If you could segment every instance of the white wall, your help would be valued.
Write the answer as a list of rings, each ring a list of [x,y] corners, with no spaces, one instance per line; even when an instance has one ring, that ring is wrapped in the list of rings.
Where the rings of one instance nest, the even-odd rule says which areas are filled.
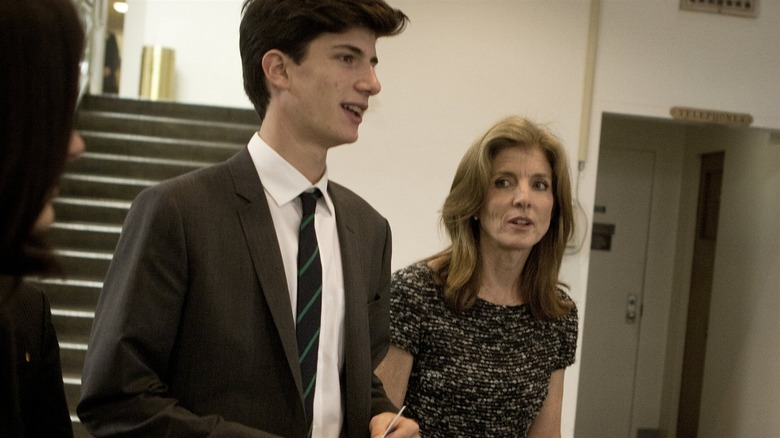
[[[120,97],[138,98],[143,47],[157,45],[173,49],[175,53],[174,97],[176,101],[252,108],[244,93],[238,44],[238,31],[241,15],[241,0],[128,0],[129,9],[124,22],[124,40],[122,48],[122,73],[120,81]]]
[[[597,105],[608,111],[669,118],[669,108],[676,105],[749,113],[755,118],[754,126],[780,128],[780,6],[780,1],[765,0],[760,3],[758,18],[749,18],[678,10],[679,0],[603,0],[596,91]]]
[[[380,41],[378,73],[384,90],[373,99],[357,144],[334,150],[329,165],[331,177],[360,193],[389,219],[394,233],[394,267],[400,267],[440,249],[445,241],[438,231],[437,214],[463,150],[491,123],[509,113],[519,113],[550,124],[566,143],[572,159],[577,159],[588,28],[588,0],[389,0],[391,4],[404,10],[413,20],[404,35]],[[590,222],[594,196],[601,117],[604,112],[669,118],[669,107],[679,105],[751,113],[757,126],[780,129],[780,4],[773,0],[761,1],[759,18],[753,19],[678,11],[679,0],[602,0],[592,118],[587,124],[589,150],[583,172],[578,176],[580,200]],[[242,89],[238,43],[241,0],[131,0],[126,21],[121,96],[137,97],[141,46],[159,44],[176,49],[177,99],[183,102],[250,107]],[[584,317],[588,264],[588,250],[566,257],[563,274]],[[579,368],[577,363],[567,371],[562,436],[572,436]]]

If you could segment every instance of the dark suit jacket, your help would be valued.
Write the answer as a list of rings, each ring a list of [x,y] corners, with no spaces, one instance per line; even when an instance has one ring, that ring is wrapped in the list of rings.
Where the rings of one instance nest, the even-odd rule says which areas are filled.
[[[305,437],[306,429],[295,329],[281,255],[263,188],[246,147],[224,163],[179,177],[142,192],[135,201],[127,218],[99,300],[84,369],[78,415],[95,436],[119,435],[156,436]],[[394,410],[373,371],[389,346],[388,295],[391,249],[390,230],[386,220],[354,193],[330,181],[328,190],[334,202],[343,263],[345,294],[345,363],[342,375],[345,437],[367,437],[370,418],[377,413]]]
[[[25,283],[9,287],[14,281],[9,277],[2,277],[0,285],[0,436],[5,438],[20,437],[73,437],[72,427],[64,392],[58,342],[51,319],[50,307],[47,298],[41,290]]]

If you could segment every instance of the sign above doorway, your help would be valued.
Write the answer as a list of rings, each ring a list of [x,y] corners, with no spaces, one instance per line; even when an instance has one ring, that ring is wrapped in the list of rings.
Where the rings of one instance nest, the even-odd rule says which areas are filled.
[[[670,110],[670,114],[673,119],[694,122],[700,122],[717,124],[735,127],[742,127],[751,125],[753,121],[753,117],[749,114],[743,113],[736,113],[711,110],[695,108],[674,106]]]

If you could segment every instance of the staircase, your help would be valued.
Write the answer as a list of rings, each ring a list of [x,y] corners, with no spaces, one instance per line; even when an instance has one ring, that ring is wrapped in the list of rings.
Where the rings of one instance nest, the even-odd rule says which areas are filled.
[[[88,95],[83,98],[78,111],[77,128],[86,142],[86,152],[77,160],[69,164],[61,182],[59,197],[54,202],[57,219],[49,233],[49,240],[64,267],[65,278],[31,279],[45,290],[51,303],[53,321],[59,339],[66,394],[76,437],[90,437],[76,416],[76,406],[79,399],[82,368],[97,300],[126,215],[133,199],[141,190],[168,178],[225,160],[245,145],[259,126],[258,117],[253,110],[122,99]]]

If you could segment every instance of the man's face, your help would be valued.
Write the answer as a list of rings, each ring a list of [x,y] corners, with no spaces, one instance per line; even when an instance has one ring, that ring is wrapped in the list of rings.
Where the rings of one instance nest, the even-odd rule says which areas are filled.
[[[295,135],[299,141],[315,143],[327,148],[342,144],[355,142],[358,138],[358,128],[368,107],[368,99],[382,90],[374,69],[377,63],[376,48],[376,36],[372,31],[362,28],[354,28],[342,33],[324,33],[312,41],[300,63],[291,65],[288,70],[290,87],[283,99],[283,107]]]

